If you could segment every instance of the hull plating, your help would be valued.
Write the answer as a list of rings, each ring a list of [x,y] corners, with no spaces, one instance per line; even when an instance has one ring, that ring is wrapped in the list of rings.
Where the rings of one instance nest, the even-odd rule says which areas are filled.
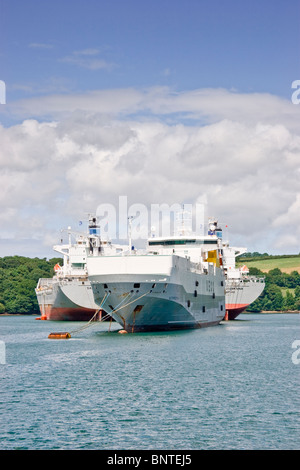
[[[234,320],[238,315],[244,311],[245,311],[249,304],[226,304],[226,311],[228,314],[228,320]]]
[[[232,280],[226,281],[226,310],[228,314],[228,319],[233,320],[241,313],[246,310],[247,307],[256,300],[263,291],[265,283],[258,280],[254,280],[250,279],[236,280]]]
[[[224,299],[224,295],[197,294],[196,298],[194,292],[187,293],[182,286],[172,284],[157,286],[153,290],[151,284],[144,283],[140,284],[140,288],[136,290],[132,289],[132,284],[124,282],[110,282],[106,290],[102,283],[93,282],[92,286],[95,298],[100,303],[106,294],[107,298],[104,307],[120,325],[124,329],[129,332],[157,331],[200,328],[217,325],[223,319],[225,310]]]
[[[49,281],[48,288],[38,290],[36,293],[40,310],[42,316],[46,316],[47,320],[64,321],[89,321],[94,314],[97,307],[94,303],[88,303],[85,296],[82,296],[82,304],[80,305],[72,301],[61,288],[59,281],[50,279]],[[86,290],[83,285],[80,293],[84,294]],[[71,291],[71,285],[68,284],[66,292]],[[85,301],[86,305],[83,305]]]

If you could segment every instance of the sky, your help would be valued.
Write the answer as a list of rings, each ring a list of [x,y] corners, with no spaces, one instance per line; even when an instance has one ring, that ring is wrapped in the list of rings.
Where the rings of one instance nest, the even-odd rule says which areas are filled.
[[[70,226],[76,230],[89,213],[96,213],[100,204],[111,204],[117,208],[121,197],[127,197],[128,205],[141,204],[149,208],[153,204],[196,204],[205,202],[207,214],[215,217],[225,226],[231,244],[270,254],[299,254],[300,248],[300,99],[292,99],[300,85],[300,0],[184,0],[25,0],[0,0],[0,79],[5,85],[5,103],[0,103],[0,256],[15,255],[50,257],[55,255],[51,247],[62,238],[61,229]]]

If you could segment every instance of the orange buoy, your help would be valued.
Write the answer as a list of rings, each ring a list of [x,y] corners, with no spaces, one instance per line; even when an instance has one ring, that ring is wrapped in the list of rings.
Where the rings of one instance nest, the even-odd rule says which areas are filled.
[[[47,320],[47,316],[45,315],[43,315],[39,317],[34,318],[37,320]]]
[[[67,339],[71,338],[71,337],[70,333],[66,332],[53,332],[55,333],[50,333],[48,336],[49,339]]]
[[[127,334],[128,332],[127,331],[123,329],[124,330],[119,330],[118,333],[123,334]]]

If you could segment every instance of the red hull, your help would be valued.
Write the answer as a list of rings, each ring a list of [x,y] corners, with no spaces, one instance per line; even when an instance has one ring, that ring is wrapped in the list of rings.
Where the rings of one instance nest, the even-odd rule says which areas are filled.
[[[95,313],[95,310],[91,309],[84,308],[77,307],[79,308],[58,308],[50,306],[45,306],[45,315],[47,318],[47,320],[60,321],[89,321]],[[101,310],[97,315],[97,320],[101,320]]]
[[[248,307],[248,304],[226,304],[226,311],[228,318],[226,319],[230,320],[233,320]]]

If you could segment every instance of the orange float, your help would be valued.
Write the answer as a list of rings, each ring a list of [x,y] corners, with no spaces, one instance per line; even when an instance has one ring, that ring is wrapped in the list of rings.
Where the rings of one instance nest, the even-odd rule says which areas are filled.
[[[71,337],[70,333],[66,332],[53,332],[48,335],[48,339],[67,339],[71,338]]]

